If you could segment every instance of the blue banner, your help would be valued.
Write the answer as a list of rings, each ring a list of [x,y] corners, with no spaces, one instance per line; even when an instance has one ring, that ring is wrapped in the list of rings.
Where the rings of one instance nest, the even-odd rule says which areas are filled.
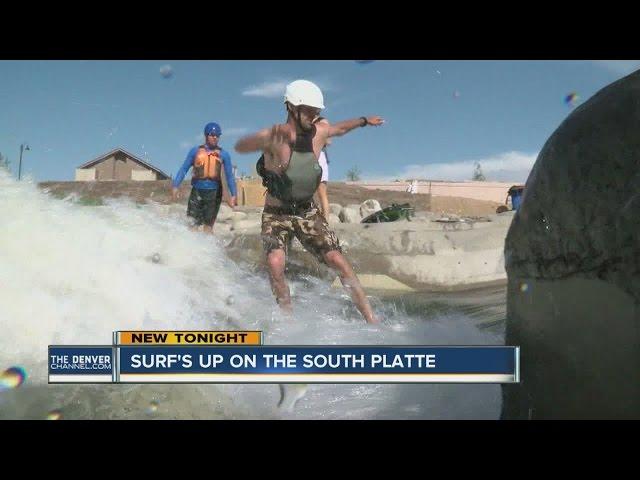
[[[213,347],[203,346],[119,346],[119,374],[232,374],[236,375],[251,374],[325,374],[334,375],[347,374],[467,374],[471,375],[494,374],[516,376],[517,358],[517,348],[500,346],[440,346],[436,347],[424,346],[249,346],[237,347],[217,346]]]

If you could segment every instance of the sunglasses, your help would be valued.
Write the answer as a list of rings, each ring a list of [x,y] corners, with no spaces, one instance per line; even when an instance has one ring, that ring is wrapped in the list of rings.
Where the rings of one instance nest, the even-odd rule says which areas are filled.
[[[320,109],[303,105],[302,105],[298,107],[299,111],[300,111],[306,115],[314,118],[319,116],[321,111]]]

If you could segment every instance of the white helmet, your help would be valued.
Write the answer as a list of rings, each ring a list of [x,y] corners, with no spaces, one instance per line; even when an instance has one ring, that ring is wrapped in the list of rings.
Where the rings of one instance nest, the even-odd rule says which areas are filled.
[[[324,109],[323,96],[322,92],[318,86],[311,82],[306,80],[297,80],[287,85],[284,97],[284,101],[290,103],[294,106],[304,105],[316,108]]]

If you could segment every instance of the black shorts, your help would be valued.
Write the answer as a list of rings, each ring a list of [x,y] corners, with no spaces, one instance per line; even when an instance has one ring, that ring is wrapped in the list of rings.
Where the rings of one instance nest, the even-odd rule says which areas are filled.
[[[187,215],[195,219],[195,225],[203,225],[212,226],[215,222],[222,200],[222,188],[220,187],[217,189],[200,189],[192,188],[188,203]]]

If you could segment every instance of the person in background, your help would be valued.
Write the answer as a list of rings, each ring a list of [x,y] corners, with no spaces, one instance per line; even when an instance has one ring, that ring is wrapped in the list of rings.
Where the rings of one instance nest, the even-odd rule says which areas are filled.
[[[332,142],[331,138],[328,138],[326,143],[319,154],[318,162],[322,170],[321,184],[318,186],[317,195],[322,212],[325,218],[328,218],[330,211],[327,188],[329,176],[329,161],[327,153],[327,148]],[[319,119],[314,123],[323,123],[328,124],[327,120],[320,116]]]
[[[224,165],[225,175],[230,194],[229,207],[235,207],[237,194],[234,171],[229,153],[218,145],[219,139],[222,134],[221,126],[212,121],[205,126],[204,131],[205,143],[191,149],[172,183],[172,198],[175,202],[179,197],[179,187],[190,168],[193,168],[191,193],[188,202],[187,215],[195,219],[194,229],[202,225],[205,232],[213,233],[213,227],[222,201],[223,189],[221,179],[221,170]]]

